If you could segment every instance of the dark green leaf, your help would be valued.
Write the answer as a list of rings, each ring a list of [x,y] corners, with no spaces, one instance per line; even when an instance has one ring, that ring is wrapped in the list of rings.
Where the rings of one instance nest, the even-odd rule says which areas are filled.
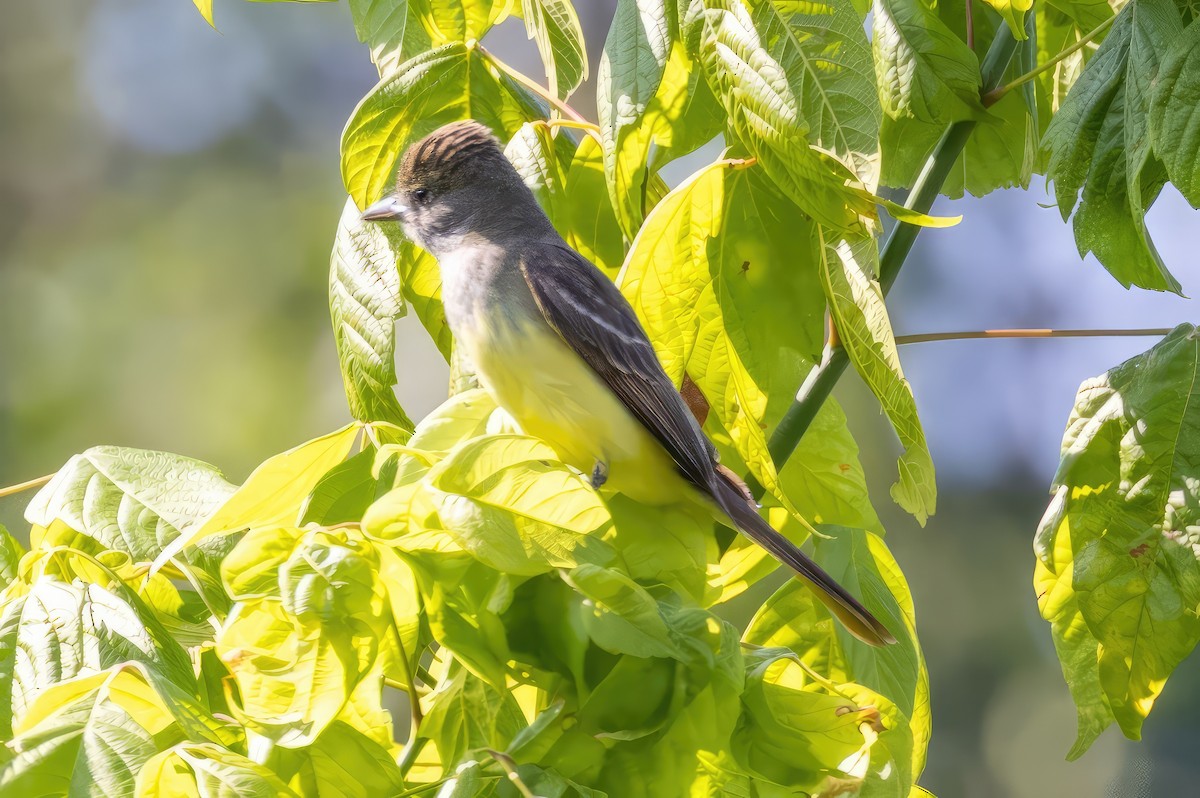
[[[1042,145],[1049,153],[1047,177],[1053,181],[1059,209],[1065,221],[1079,202],[1073,221],[1076,243],[1082,256],[1091,251],[1122,285],[1178,292],[1181,287],[1162,262],[1145,228],[1144,214],[1166,181],[1162,165],[1151,154],[1150,144],[1158,133],[1148,124],[1149,88],[1158,70],[1162,47],[1182,26],[1178,10],[1170,0],[1132,0],[1122,10],[1096,55],[1091,59],[1047,129]]]

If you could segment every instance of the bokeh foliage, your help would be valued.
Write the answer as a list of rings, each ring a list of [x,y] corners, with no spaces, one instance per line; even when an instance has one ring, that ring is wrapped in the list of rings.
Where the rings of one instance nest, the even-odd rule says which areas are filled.
[[[160,452],[98,446],[72,458],[29,504],[30,551],[0,528],[0,723],[5,733],[0,792],[17,795],[818,795],[917,796],[931,730],[928,680],[908,584],[886,545],[842,410],[825,400],[795,451],[771,457],[772,434],[828,339],[843,348],[890,420],[904,449],[892,497],[922,523],[937,508],[932,459],[897,352],[879,277],[880,208],[902,223],[942,223],[881,196],[920,179],[927,157],[955,159],[942,191],[984,193],[1047,173],[1073,221],[1081,252],[1092,250],[1122,283],[1178,291],[1145,232],[1144,213],[1168,178],[1195,202],[1196,139],[1186,121],[1196,93],[1191,9],[1160,0],[974,4],[970,32],[960,4],[900,0],[805,2],[782,0],[620,0],[600,62],[597,125],[587,125],[568,103],[588,71],[581,24],[568,0],[349,0],[355,26],[381,76],[345,125],[341,168],[349,198],[336,228],[329,280],[334,333],[353,424],[268,459],[239,487],[207,463]],[[774,570],[775,562],[692,507],[651,508],[596,491],[541,441],[524,436],[460,368],[448,401],[415,425],[395,398],[395,319],[411,310],[455,367],[435,263],[388,226],[361,223],[356,210],[382,195],[405,145],[441,124],[470,116],[490,126],[564,238],[613,277],[639,313],[671,378],[706,399],[705,426],[728,465],[754,477],[770,521],[798,541],[812,534],[815,556],[900,639],[880,650],[851,638],[799,582],[785,583],[743,629],[713,611]],[[1190,411],[1198,353],[1190,326],[1083,391],[1069,430],[1054,503],[1038,536],[1039,596],[1080,711],[1080,753],[1111,720],[1134,737],[1168,674],[1197,643],[1195,549],[1188,541],[1199,443]],[[545,64],[547,89],[498,60],[480,41],[507,16],[520,15]],[[728,150],[670,191],[659,170],[719,135]],[[1000,92],[982,83],[978,53],[1006,39],[1017,43]],[[961,154],[934,149],[949,124],[978,123]],[[403,693],[404,722],[384,708]],[[211,24],[212,0],[195,0]]]

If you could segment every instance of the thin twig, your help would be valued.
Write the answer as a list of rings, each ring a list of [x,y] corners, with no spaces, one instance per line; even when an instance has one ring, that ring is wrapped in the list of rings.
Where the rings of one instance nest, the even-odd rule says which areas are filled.
[[[1107,19],[1072,45],[1066,48],[1041,65],[1004,85],[986,92],[982,97],[982,101],[985,107],[989,107],[999,101],[1004,95],[1050,69],[1077,51],[1090,44],[1110,27],[1116,19],[1115,15]]]
[[[24,491],[39,487],[49,482],[56,474],[49,474],[44,476],[24,482],[6,487],[0,488],[0,498],[20,493]]]
[[[1070,329],[1024,328],[1022,329],[999,329],[915,334],[896,336],[895,341],[900,345],[939,341],[982,339],[1013,339],[1017,338],[1032,339],[1096,337],[1165,336],[1171,332],[1171,328],[1101,329]]]

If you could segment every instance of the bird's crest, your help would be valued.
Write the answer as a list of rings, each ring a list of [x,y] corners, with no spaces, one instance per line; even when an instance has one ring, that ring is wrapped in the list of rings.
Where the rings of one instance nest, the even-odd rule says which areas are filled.
[[[473,120],[465,120],[444,125],[409,147],[402,160],[396,183],[401,188],[434,184],[442,190],[469,183],[474,169],[492,162],[498,157],[504,159],[503,152],[498,140],[489,128]]]

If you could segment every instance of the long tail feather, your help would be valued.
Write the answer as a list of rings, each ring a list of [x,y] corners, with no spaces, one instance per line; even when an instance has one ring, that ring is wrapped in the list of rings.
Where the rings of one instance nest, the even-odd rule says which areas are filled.
[[[717,475],[712,490],[717,503],[743,533],[781,562],[789,567],[813,588],[817,597],[843,624],[855,637],[873,646],[880,646],[895,643],[897,639],[854,597],[793,543],[774,529],[763,519],[741,491],[725,476]]]

